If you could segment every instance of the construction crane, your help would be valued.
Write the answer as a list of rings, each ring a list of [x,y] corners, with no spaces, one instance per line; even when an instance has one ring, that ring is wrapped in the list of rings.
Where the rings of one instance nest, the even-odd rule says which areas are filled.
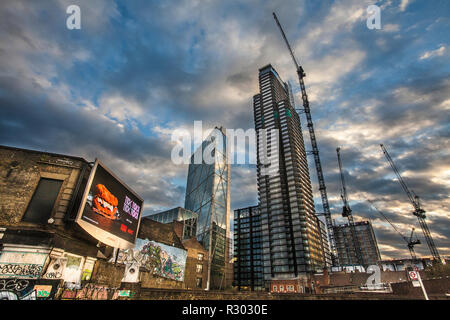
[[[332,263],[334,266],[338,266],[336,246],[330,210],[328,200],[324,178],[316,139],[313,126],[308,99],[305,86],[303,79],[306,75],[302,67],[298,63],[295,57],[292,49],[288,41],[281,25],[275,13],[272,14],[280,30],[290,54],[295,65],[302,94],[303,108],[303,112],[305,113],[311,141],[312,149],[312,153],[314,157],[320,191],[324,213],[332,255]]]
[[[418,239],[413,240],[413,236],[415,228],[413,226],[409,239],[404,236],[395,226],[387,217],[384,213],[379,210],[374,204],[372,200],[367,200],[378,213],[390,224],[393,228],[402,238],[407,244],[410,253],[413,260],[417,260],[416,255],[414,250],[414,246],[417,244],[421,244],[420,240]]]
[[[401,176],[392,159],[383,144],[379,144],[385,156],[397,177],[402,187],[406,193],[410,201],[414,208],[413,214],[418,218],[419,223],[421,227],[426,241],[434,260],[438,262],[442,262],[440,256],[436,246],[433,240],[427,224],[425,220],[426,217],[425,212],[421,207],[420,201],[418,196],[411,192],[404,181]]]
[[[351,209],[348,202],[348,198],[345,181],[343,172],[342,167],[342,163],[340,155],[340,149],[339,146],[336,150],[337,154],[339,168],[342,188],[341,191],[341,196],[344,206],[343,204],[342,216],[347,218],[349,223],[353,245],[354,250],[358,265],[364,265],[361,251],[361,247],[359,239],[357,234]]]

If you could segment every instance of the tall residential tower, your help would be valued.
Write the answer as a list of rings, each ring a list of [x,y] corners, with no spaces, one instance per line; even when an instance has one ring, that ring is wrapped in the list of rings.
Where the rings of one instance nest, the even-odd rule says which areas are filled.
[[[253,99],[255,128],[257,132],[257,174],[258,192],[261,220],[263,255],[262,253],[264,280],[267,282],[273,279],[291,279],[303,276],[308,272],[324,268],[324,252],[321,239],[321,232],[315,212],[312,190],[300,120],[298,115],[293,106],[293,99],[288,86],[280,77],[271,64],[259,69],[259,81],[260,93],[255,95]],[[259,129],[278,130],[279,134],[267,133],[267,139],[263,139],[263,132]],[[267,164],[266,159],[270,159],[271,164]]]

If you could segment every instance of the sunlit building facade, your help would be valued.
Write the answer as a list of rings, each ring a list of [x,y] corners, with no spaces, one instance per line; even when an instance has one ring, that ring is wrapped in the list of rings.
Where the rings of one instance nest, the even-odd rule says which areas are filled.
[[[198,214],[197,227],[197,240],[209,251],[210,263],[209,288],[213,289],[224,288],[232,281],[226,268],[230,267],[230,215],[230,166],[227,160],[226,135],[224,129],[216,127],[208,137],[194,153],[191,158],[189,166],[185,203],[185,208]]]

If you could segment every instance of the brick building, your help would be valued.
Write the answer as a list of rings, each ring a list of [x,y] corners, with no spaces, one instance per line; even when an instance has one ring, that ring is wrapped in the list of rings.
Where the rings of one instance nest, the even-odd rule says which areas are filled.
[[[187,251],[186,272],[185,279],[185,283],[186,289],[206,289],[206,284],[208,269],[208,251],[199,243],[195,237],[194,238],[183,240],[183,244]]]
[[[46,279],[52,281],[51,288],[57,286],[62,282],[70,283],[90,280],[92,271],[97,258],[107,251],[96,246],[99,242],[69,220],[77,204],[77,195],[89,170],[89,163],[82,158],[64,155],[0,146],[0,279],[26,279],[37,285]]]
[[[270,281],[270,292],[273,293],[310,293],[314,286],[311,282],[311,277],[305,276],[303,277],[299,277],[296,279],[274,279]]]
[[[197,264],[191,260],[202,252],[202,248],[188,240],[184,245],[173,226],[142,218],[136,244],[145,244],[145,249],[157,254],[161,261],[159,271],[144,265],[120,263],[118,250],[103,244],[86,232],[74,222],[91,169],[92,164],[80,157],[8,147],[0,145],[0,282],[26,281],[30,286],[20,292],[4,292],[0,285],[0,294],[14,295],[13,298],[24,299],[36,298],[36,292],[47,293],[46,297],[51,299],[56,297],[75,298],[80,296],[72,290],[82,290],[86,285],[101,286],[101,290],[108,288],[138,287],[147,288],[194,288],[198,277],[202,279],[201,285],[204,289],[204,271],[200,274],[196,272]],[[145,263],[154,263],[152,255],[146,255]],[[42,292],[35,288],[46,288]]]

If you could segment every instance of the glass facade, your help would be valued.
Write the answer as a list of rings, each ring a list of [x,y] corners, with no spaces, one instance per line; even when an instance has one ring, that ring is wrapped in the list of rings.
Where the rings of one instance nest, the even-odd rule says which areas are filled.
[[[261,213],[262,245],[262,253],[264,280],[268,282],[272,279],[289,279],[298,277],[306,273],[323,268],[325,262],[320,229],[315,211],[311,184],[300,119],[293,105],[287,84],[283,82],[278,74],[270,64],[259,70],[259,83],[260,93],[253,97],[254,120],[257,137],[257,175],[259,206]],[[261,158],[267,152],[267,158],[279,164],[270,170],[271,175],[265,174],[268,165],[262,163]],[[260,135],[261,129],[272,130],[278,130],[278,136],[268,135],[266,145]]]
[[[229,241],[228,241],[230,229],[229,204],[230,177],[229,164],[227,160],[226,135],[223,128],[216,127],[208,137],[194,153],[191,158],[188,173],[188,177],[186,191],[185,208],[198,214],[197,229],[197,239],[208,251],[211,258],[210,277],[210,288],[216,288],[223,287],[224,280],[225,266],[229,259],[228,251],[229,249]],[[206,156],[212,157],[208,160]]]
[[[363,265],[367,266],[370,265],[375,265],[381,259],[375,235],[371,223],[368,221],[362,221],[360,222],[355,222],[356,235],[357,235],[361,247],[361,251],[363,259]],[[357,259],[350,227],[347,223],[333,227],[335,236],[340,266],[351,266],[358,265]]]
[[[238,287],[238,290],[244,290],[257,291],[264,290],[264,283],[262,269],[262,246],[260,210],[258,206],[249,207],[234,210],[234,256],[236,259],[234,263],[234,286]]]
[[[181,207],[177,207],[172,209],[155,214],[147,217],[148,218],[155,221],[166,224],[174,221],[178,221],[183,222],[183,239],[189,239],[196,236],[196,233],[198,214],[196,213]]]

